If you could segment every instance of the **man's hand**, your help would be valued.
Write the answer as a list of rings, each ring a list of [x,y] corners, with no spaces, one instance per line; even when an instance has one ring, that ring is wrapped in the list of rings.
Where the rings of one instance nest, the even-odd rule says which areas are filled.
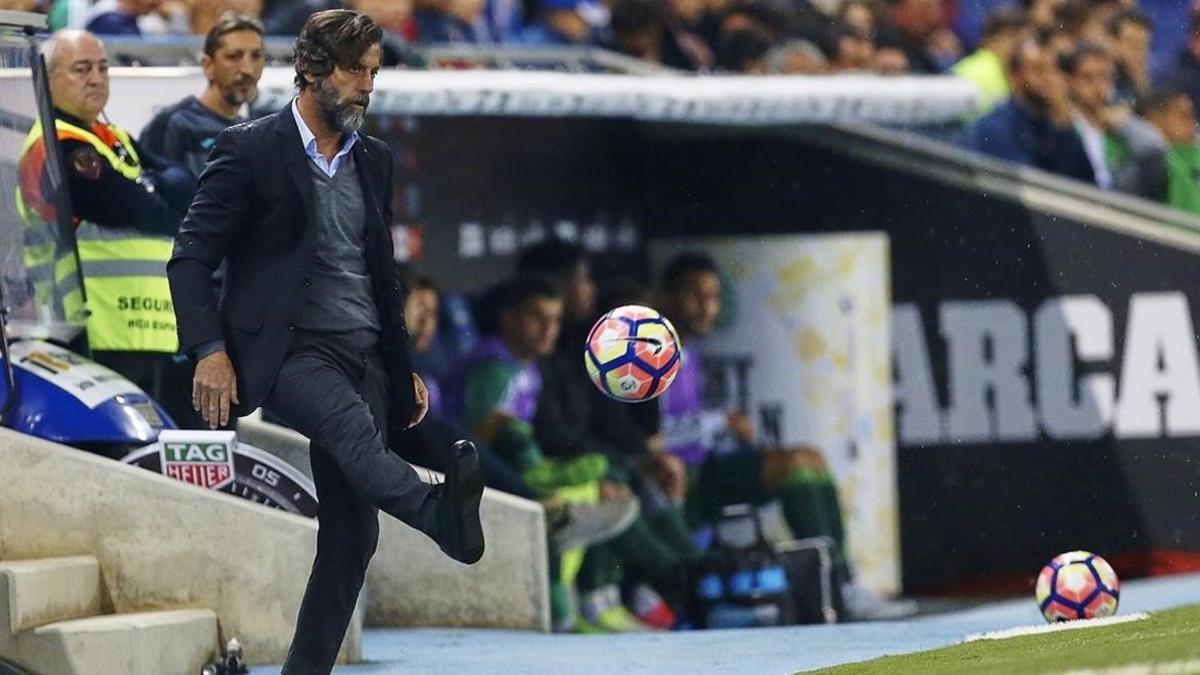
[[[236,375],[232,364],[225,351],[221,350],[205,356],[197,364],[193,384],[193,394],[192,398],[193,408],[200,413],[212,430],[228,425],[231,405],[240,403],[237,393]]]
[[[429,407],[429,395],[427,387],[419,375],[413,373],[416,407],[409,428],[415,426],[421,422],[427,414]]]

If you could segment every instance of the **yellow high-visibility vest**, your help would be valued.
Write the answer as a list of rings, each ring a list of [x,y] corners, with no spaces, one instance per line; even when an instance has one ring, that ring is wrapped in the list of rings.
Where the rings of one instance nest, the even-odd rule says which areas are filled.
[[[38,302],[59,302],[66,320],[86,327],[90,347],[95,350],[158,352],[174,353],[178,351],[178,340],[166,269],[173,247],[173,239],[150,235],[132,228],[102,227],[85,220],[78,221],[75,235],[87,298],[86,307],[79,287],[76,263],[71,251],[59,251],[54,223],[46,219],[41,211],[28,203],[22,187],[18,186],[16,200],[18,210],[24,222],[24,261]],[[128,133],[112,124],[109,128],[125,147],[131,160],[123,159],[99,137],[90,131],[57,118],[55,123],[58,140],[77,140],[89,143],[116,171],[129,180],[137,180],[141,175],[140,161]],[[31,158],[30,151],[43,141],[41,124],[36,122],[23,143],[19,166]],[[44,149],[34,159],[44,162]]]

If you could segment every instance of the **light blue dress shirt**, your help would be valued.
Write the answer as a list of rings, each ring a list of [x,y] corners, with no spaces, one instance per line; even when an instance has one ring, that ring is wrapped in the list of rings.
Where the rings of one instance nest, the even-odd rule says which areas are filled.
[[[357,131],[352,131],[344,135],[341,148],[331,161],[327,160],[318,150],[316,138],[303,119],[298,109],[297,99],[293,99],[291,107],[301,138],[306,154],[326,175],[331,177],[335,175],[343,157],[349,153],[359,138]]]

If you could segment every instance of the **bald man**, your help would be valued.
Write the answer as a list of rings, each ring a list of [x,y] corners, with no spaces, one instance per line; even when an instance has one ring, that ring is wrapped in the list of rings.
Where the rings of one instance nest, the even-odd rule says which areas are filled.
[[[58,218],[46,161],[47,151],[40,122],[34,125],[23,144],[19,162],[18,206],[25,224],[24,258],[40,304],[57,304],[68,320],[84,327],[93,358],[127,377],[159,402],[172,417],[188,418],[192,414],[190,402],[172,377],[178,345],[174,316],[165,267],[171,253],[173,239],[195,188],[188,171],[168,166],[145,154],[124,129],[100,119],[109,96],[108,59],[104,45],[95,35],[78,29],[57,32],[43,45],[61,160],[72,211],[68,220],[74,229],[82,270],[86,306],[73,256],[58,246]]]

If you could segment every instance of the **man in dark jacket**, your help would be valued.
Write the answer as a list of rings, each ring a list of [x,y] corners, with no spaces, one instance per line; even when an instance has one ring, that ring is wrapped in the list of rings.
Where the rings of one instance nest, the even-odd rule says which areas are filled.
[[[230,126],[244,120],[242,107],[254,99],[265,62],[262,25],[256,19],[226,12],[206,35],[201,66],[207,81],[206,89],[198,96],[190,96],[177,103],[158,112],[142,132],[139,142],[152,153],[170,162],[187,167],[196,178],[200,174],[219,133]]]
[[[1049,50],[1035,41],[1028,41],[1016,49],[1010,60],[1010,76],[1013,96],[967,130],[965,145],[971,149],[994,157],[1091,183],[1095,180],[1093,170],[1080,138],[1072,124],[1072,112],[1065,77],[1053,60]]]
[[[319,500],[317,552],[283,674],[330,672],[353,612],[378,535],[377,508],[428,535],[452,558],[468,564],[478,561],[485,547],[478,513],[484,482],[474,446],[458,442],[447,464],[446,482],[431,488],[387,444],[388,436],[420,422],[428,408],[427,389],[411,368],[402,289],[395,276],[391,242],[392,156],[383,141],[359,133],[381,61],[381,30],[370,18],[349,10],[329,10],[311,16],[296,43],[296,82],[301,94],[277,114],[228,129],[219,136],[180,234],[168,269],[183,349],[198,359],[192,399],[210,425],[225,424],[231,411],[249,411],[266,401],[291,426],[311,439],[310,462]],[[219,306],[212,290],[210,276],[224,258],[228,272]]]

